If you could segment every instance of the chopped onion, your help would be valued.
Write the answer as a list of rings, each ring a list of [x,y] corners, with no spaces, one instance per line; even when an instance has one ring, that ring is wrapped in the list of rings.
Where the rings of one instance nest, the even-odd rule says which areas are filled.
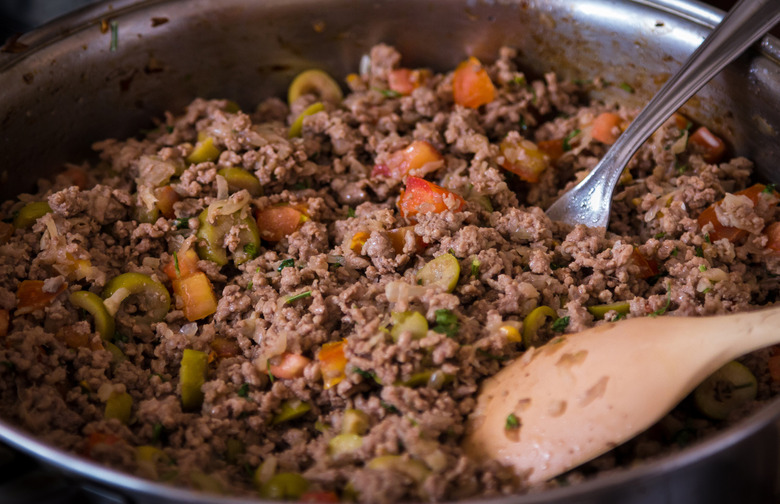
[[[115,316],[121,304],[125,299],[131,295],[131,291],[124,287],[120,287],[108,298],[103,301],[104,306],[111,316]]]
[[[179,332],[187,336],[194,336],[197,332],[198,325],[194,322],[192,322],[184,325],[180,328]]]
[[[361,56],[359,64],[359,73],[362,78],[368,76],[371,70],[371,60],[369,54],[365,54]]]
[[[229,188],[227,180],[221,175],[216,175],[217,195],[217,200],[224,200],[228,198],[229,194]]]
[[[213,224],[217,216],[224,215],[232,215],[248,206],[251,201],[251,196],[248,191],[242,190],[231,195],[226,199],[222,199],[214,201],[208,206],[208,222]]]
[[[141,156],[138,164],[139,176],[137,181],[139,185],[149,185],[153,187],[158,187],[167,183],[176,172],[176,168],[174,164],[170,162],[162,160],[154,156]]]
[[[687,146],[688,138],[688,130],[684,130],[683,135],[679,139],[674,142],[670,148],[670,150],[675,156],[685,151]]]
[[[416,285],[411,285],[402,281],[393,281],[386,284],[385,294],[389,302],[398,302],[400,301],[407,302],[410,298],[422,296],[431,289],[428,287]]]

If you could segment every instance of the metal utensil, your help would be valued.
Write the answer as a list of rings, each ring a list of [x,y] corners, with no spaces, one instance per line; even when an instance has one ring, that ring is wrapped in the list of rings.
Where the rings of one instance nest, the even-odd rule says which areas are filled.
[[[469,453],[480,459],[492,458],[513,466],[519,474],[526,474],[530,483],[543,482],[606,452],[650,427],[673,408],[704,379],[732,359],[780,341],[780,307],[767,310],[723,316],[638,318],[596,327],[557,339],[539,348],[532,349],[483,384],[464,445]]]
[[[642,143],[705,84],[780,20],[780,3],[776,0],[741,0],[693,53],[674,76],[670,78],[612,146],[595,168],[578,184],[552,204],[546,211],[547,216],[556,221],[606,228],[608,224],[613,191],[626,165]]]

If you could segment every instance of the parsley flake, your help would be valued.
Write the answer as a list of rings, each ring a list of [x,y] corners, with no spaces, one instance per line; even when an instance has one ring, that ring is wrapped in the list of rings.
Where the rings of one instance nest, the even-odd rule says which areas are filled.
[[[671,302],[671,285],[667,283],[667,298],[665,304],[660,308],[648,315],[654,317],[659,316],[665,314],[670,306]]]
[[[520,426],[520,421],[514,413],[510,413],[506,418],[505,429],[510,430],[518,429]]]
[[[297,300],[312,296],[312,291],[310,290],[306,291],[293,295],[287,297],[285,303],[289,304]]]
[[[435,319],[436,325],[431,329],[439,334],[444,334],[448,337],[452,338],[457,335],[459,328],[459,322],[456,314],[454,314],[451,310],[445,309],[440,309],[435,311]]]
[[[475,277],[479,276],[479,270],[482,262],[477,259],[473,259],[471,265],[471,275]]]
[[[773,194],[775,191],[776,184],[772,183],[765,185],[765,188],[760,192],[763,194]]]
[[[285,268],[287,267],[291,267],[295,265],[295,262],[293,258],[289,258],[284,260],[283,260],[277,268],[277,271],[280,272]]]
[[[570,141],[582,132],[581,131],[580,129],[576,129],[574,130],[568,134],[566,136],[563,140],[563,151],[567,152],[571,150],[572,148]]]
[[[619,87],[625,91],[632,94],[634,93],[634,89],[631,85],[626,82],[622,82],[617,86]]]
[[[241,397],[248,397],[249,387],[248,383],[245,383],[241,385],[241,386],[237,391],[237,395]]]
[[[259,253],[257,246],[255,243],[248,243],[244,245],[243,250],[249,257],[253,259],[257,257]]]
[[[356,216],[356,213],[354,208],[353,207],[349,207],[347,213],[348,217],[353,218]]]
[[[565,331],[568,326],[570,322],[570,316],[566,315],[557,319],[553,322],[551,327],[553,331],[557,332],[561,332]]]
[[[175,220],[175,225],[176,229],[180,230],[183,229],[187,229],[189,226],[189,218],[178,218],[176,219]]]

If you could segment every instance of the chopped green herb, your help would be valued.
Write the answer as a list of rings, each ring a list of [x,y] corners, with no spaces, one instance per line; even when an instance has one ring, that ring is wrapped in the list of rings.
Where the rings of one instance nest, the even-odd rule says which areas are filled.
[[[762,194],[773,194],[775,191],[776,184],[772,183],[766,185],[764,189],[762,190]]]
[[[681,175],[685,173],[688,169],[688,168],[687,164],[683,164],[677,163],[676,168],[678,174]]]
[[[679,251],[678,249],[679,248],[675,246],[671,252],[670,254],[672,257],[676,257],[677,256]]]
[[[707,266],[703,264],[701,266],[700,264],[698,268],[700,272],[703,272],[707,270]]]
[[[356,216],[356,213],[354,208],[353,207],[349,207],[347,213],[348,217],[353,218]]]
[[[519,122],[519,126],[521,131],[527,131],[528,127],[527,121],[526,120],[524,116],[520,116]]]
[[[508,359],[508,356],[496,355],[492,354],[484,349],[479,348],[475,350],[479,354],[490,359],[498,361],[503,361]]]
[[[532,99],[531,101],[532,105],[537,105],[538,101],[538,97],[535,88],[531,88],[532,95]]]
[[[527,85],[527,81],[524,75],[520,75],[513,78],[511,82],[513,84],[523,87]]]
[[[116,340],[120,342],[127,343],[129,340],[128,336],[119,332],[115,332],[114,336],[114,340]]]
[[[663,239],[666,235],[666,233],[662,231],[663,232],[656,233],[654,236],[654,238],[659,239]]]
[[[558,332],[563,332],[568,327],[570,320],[570,316],[567,315],[559,318],[554,321],[551,327],[553,331]]]
[[[555,271],[556,270],[561,268],[563,266],[557,265],[559,264],[553,263],[551,261],[550,266],[551,270]]]
[[[245,383],[241,385],[237,391],[237,395],[241,397],[246,397],[248,396],[249,388],[249,383]]]
[[[618,85],[618,86],[625,91],[629,93],[634,93],[634,88],[629,84],[625,82],[623,82]]]
[[[267,373],[269,377],[270,382],[273,384],[275,380],[275,376],[273,374],[271,370],[271,367],[270,360],[267,360]]]
[[[380,93],[385,97],[390,98],[396,98],[402,96],[402,94],[396,91],[389,89],[385,89],[375,88],[373,89],[377,91]]]
[[[437,333],[444,334],[451,338],[457,335],[459,327],[459,322],[457,316],[451,310],[445,309],[440,309],[435,311],[435,319],[436,325],[431,329]]]
[[[358,374],[364,378],[371,380],[375,380],[375,375],[373,372],[364,370],[358,367],[353,367],[353,371]]]
[[[711,291],[713,289],[710,287],[705,288],[702,292],[702,294],[705,294]]]
[[[704,239],[706,243],[711,244],[711,239],[709,233],[707,233],[704,235]]]
[[[380,405],[386,410],[391,413],[397,414],[401,413],[399,409],[393,405],[388,403],[384,401],[380,401]]]
[[[285,302],[288,304],[300,299],[301,299],[312,296],[312,292],[309,290],[310,291],[305,291],[298,294],[293,295],[287,297]]]
[[[667,298],[665,304],[660,308],[651,313],[649,316],[654,317],[659,316],[665,314],[670,306],[671,302],[671,286],[669,283],[667,286]]]
[[[177,252],[173,252],[174,266],[177,277],[180,277],[181,275]]]
[[[308,189],[311,187],[309,182],[307,181],[299,181],[293,185],[293,189],[296,190],[303,190]]]
[[[505,429],[508,430],[518,429],[520,426],[520,422],[516,415],[514,413],[510,413],[506,418]]]
[[[257,246],[255,243],[248,243],[244,245],[243,249],[244,253],[245,253],[252,258],[252,259],[257,257],[259,253]]]
[[[252,290],[253,288],[253,281],[250,281],[247,285],[247,290]]]
[[[703,257],[703,249],[701,246],[697,246],[696,248],[695,246],[695,255],[698,257]]]
[[[183,229],[187,229],[189,226],[189,218],[179,218],[175,219],[175,227],[180,230]]]
[[[174,131],[174,127],[170,125],[167,125],[165,128],[168,133],[172,133]]]
[[[576,129],[574,130],[568,134],[566,136],[563,140],[563,151],[570,151],[572,148],[571,144],[570,146],[570,141],[582,132],[581,131],[580,129]]]
[[[112,21],[110,24],[111,35],[110,48],[110,52],[115,52],[118,48],[118,21]]]
[[[154,424],[152,434],[151,440],[152,444],[156,444],[161,441],[162,436],[164,433],[164,426],[159,422]]]
[[[479,270],[482,262],[477,259],[473,259],[471,265],[471,275],[475,277],[479,276]]]
[[[280,272],[285,268],[287,267],[291,267],[295,265],[295,262],[293,258],[289,258],[284,260],[283,260],[277,268],[277,271]]]
[[[624,318],[626,318],[626,315],[627,314],[618,312],[612,321],[615,322]]]
[[[450,248],[448,249],[448,253],[457,259],[460,260],[460,259],[455,253],[454,249]]]

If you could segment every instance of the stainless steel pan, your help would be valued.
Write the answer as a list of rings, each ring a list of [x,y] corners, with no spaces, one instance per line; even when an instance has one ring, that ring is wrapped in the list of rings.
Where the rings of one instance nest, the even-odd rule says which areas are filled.
[[[119,0],[92,6],[26,35],[0,52],[0,197],[6,199],[33,188],[35,180],[69,161],[87,158],[91,142],[104,138],[130,136],[167,109],[179,109],[197,96],[230,98],[249,108],[268,95],[282,95],[293,74],[315,65],[341,77],[355,69],[362,54],[377,41],[396,45],[404,56],[404,65],[451,69],[468,53],[489,60],[503,44],[518,48],[522,62],[531,74],[554,70],[565,77],[587,79],[599,76],[612,83],[629,83],[633,94],[611,85],[595,98],[641,104],[699,43],[722,14],[693,0],[523,0],[487,1],[465,0],[188,0]],[[746,421],[694,447],[633,469],[608,474],[582,484],[539,494],[500,499],[495,502],[539,503],[546,502],[588,503],[605,502],[662,503],[770,502],[778,500],[779,438],[775,423],[780,416],[780,402],[776,400]],[[687,105],[685,113],[726,137],[734,152],[756,160],[760,177],[780,182],[780,169],[775,161],[780,154],[780,47],[772,37],[728,68]],[[115,496],[118,502],[247,502],[198,494],[126,476],[52,448],[0,421],[1,440],[71,474],[94,490]]]

